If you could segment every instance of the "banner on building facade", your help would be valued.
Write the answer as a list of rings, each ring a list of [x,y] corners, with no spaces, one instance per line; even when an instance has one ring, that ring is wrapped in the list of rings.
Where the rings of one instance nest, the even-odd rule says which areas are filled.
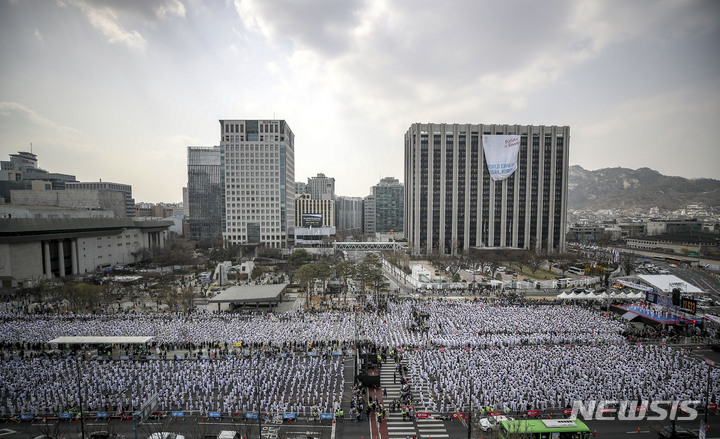
[[[483,135],[483,147],[488,170],[493,180],[504,180],[514,173],[517,168],[517,164],[520,142],[520,135]]]

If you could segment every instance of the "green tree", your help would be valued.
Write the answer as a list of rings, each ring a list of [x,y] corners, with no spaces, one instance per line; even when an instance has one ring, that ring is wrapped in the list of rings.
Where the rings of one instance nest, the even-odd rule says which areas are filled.
[[[296,269],[311,262],[313,257],[304,249],[296,249],[288,258],[288,266],[292,269]]]

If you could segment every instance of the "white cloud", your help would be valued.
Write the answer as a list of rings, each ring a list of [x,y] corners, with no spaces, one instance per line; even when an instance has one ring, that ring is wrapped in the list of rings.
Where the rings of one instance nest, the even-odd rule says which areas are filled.
[[[621,165],[628,167],[649,167],[667,175],[676,175],[701,177],[715,175],[717,165],[720,161],[720,151],[708,138],[704,127],[715,126],[720,112],[720,102],[716,99],[707,99],[707,90],[720,90],[720,78],[708,82],[679,87],[665,93],[627,100],[606,110],[598,119],[578,121],[584,128],[580,131],[572,131],[572,161],[588,169],[596,169]]]
[[[166,19],[174,16],[181,17],[185,17],[186,13],[186,9],[184,5],[178,0],[173,0],[163,3],[157,6],[156,10],[156,14],[158,18]]]
[[[163,200],[162,191],[173,199],[186,177],[185,146],[216,144],[218,118],[283,118],[296,133],[296,180],[322,173],[335,177],[340,195],[367,195],[369,186],[388,175],[403,179],[403,134],[413,122],[568,124],[573,135],[571,161],[590,167],[654,163],[653,167],[682,164],[670,155],[681,138],[693,139],[694,150],[716,159],[711,143],[688,127],[711,126],[720,116],[718,89],[720,62],[715,55],[720,3],[714,0],[613,2],[582,0],[512,1],[402,0],[230,0],[211,2],[199,0],[57,0],[65,9],[40,7],[29,1],[6,5],[14,14],[0,14],[0,47],[11,61],[1,75],[7,92],[0,107],[1,146],[11,152],[30,141],[48,146],[41,159],[52,169],[131,183],[138,198]],[[626,137],[631,143],[616,148],[613,133],[627,130],[627,125],[638,129]],[[654,156],[631,147],[640,138],[653,139]],[[40,60],[49,55],[55,68],[46,72]],[[45,54],[38,41],[56,46],[60,50]],[[82,132],[63,132],[63,124],[81,128]],[[130,47],[137,50],[104,50],[110,41],[120,49]],[[670,134],[658,135],[665,126],[676,126]],[[163,175],[162,186],[146,176]],[[51,154],[64,149],[50,166]],[[705,173],[717,177],[717,169]]]
[[[80,135],[80,131],[70,127],[66,127],[56,123],[42,116],[33,110],[17,102],[0,101],[0,126],[6,127],[0,131],[7,133],[14,131],[10,127],[17,126],[22,126],[31,131],[43,130],[48,131],[52,135],[58,135],[64,137],[74,137]]]
[[[140,20],[145,26],[153,26],[157,20],[165,20],[175,17],[185,17],[186,9],[183,3],[178,0],[143,0],[137,1],[125,0],[121,1],[99,0],[64,0],[57,3],[61,6],[65,6],[67,2],[80,9],[93,27],[100,31],[106,38],[109,43],[123,45],[136,50],[145,50],[147,41],[139,31],[126,29],[124,22],[135,20]]]
[[[118,24],[116,15],[113,11],[105,9],[101,10],[95,9],[87,9],[85,12],[87,17],[90,22],[96,29],[100,30],[110,43],[118,43],[123,44],[133,49],[145,50],[146,42],[139,32],[135,31],[129,32],[125,30]]]
[[[46,46],[42,35],[39,30],[39,29],[35,28],[34,35],[42,47]]]

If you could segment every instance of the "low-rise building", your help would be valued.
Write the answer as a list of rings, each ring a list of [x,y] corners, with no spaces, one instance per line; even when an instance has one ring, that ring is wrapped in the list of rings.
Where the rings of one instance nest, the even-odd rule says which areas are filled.
[[[164,247],[169,227],[173,224],[167,221],[136,221],[126,218],[1,218],[0,223],[0,269],[0,281],[3,287],[13,287],[29,284],[39,279],[69,276],[91,272],[100,269],[137,262],[152,254],[155,249]]]
[[[683,254],[694,253],[702,255],[709,255],[718,252],[720,244],[720,238],[714,235],[687,234],[677,235],[667,235],[662,235],[642,237],[632,237],[626,238],[626,245],[630,248],[649,250],[662,251],[669,253],[676,253]]]

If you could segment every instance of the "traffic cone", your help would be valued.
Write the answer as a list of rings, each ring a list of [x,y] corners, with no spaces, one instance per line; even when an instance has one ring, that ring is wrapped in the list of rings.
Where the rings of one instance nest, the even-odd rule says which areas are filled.
[[[637,432],[639,435],[640,431],[640,427],[638,427]]]

